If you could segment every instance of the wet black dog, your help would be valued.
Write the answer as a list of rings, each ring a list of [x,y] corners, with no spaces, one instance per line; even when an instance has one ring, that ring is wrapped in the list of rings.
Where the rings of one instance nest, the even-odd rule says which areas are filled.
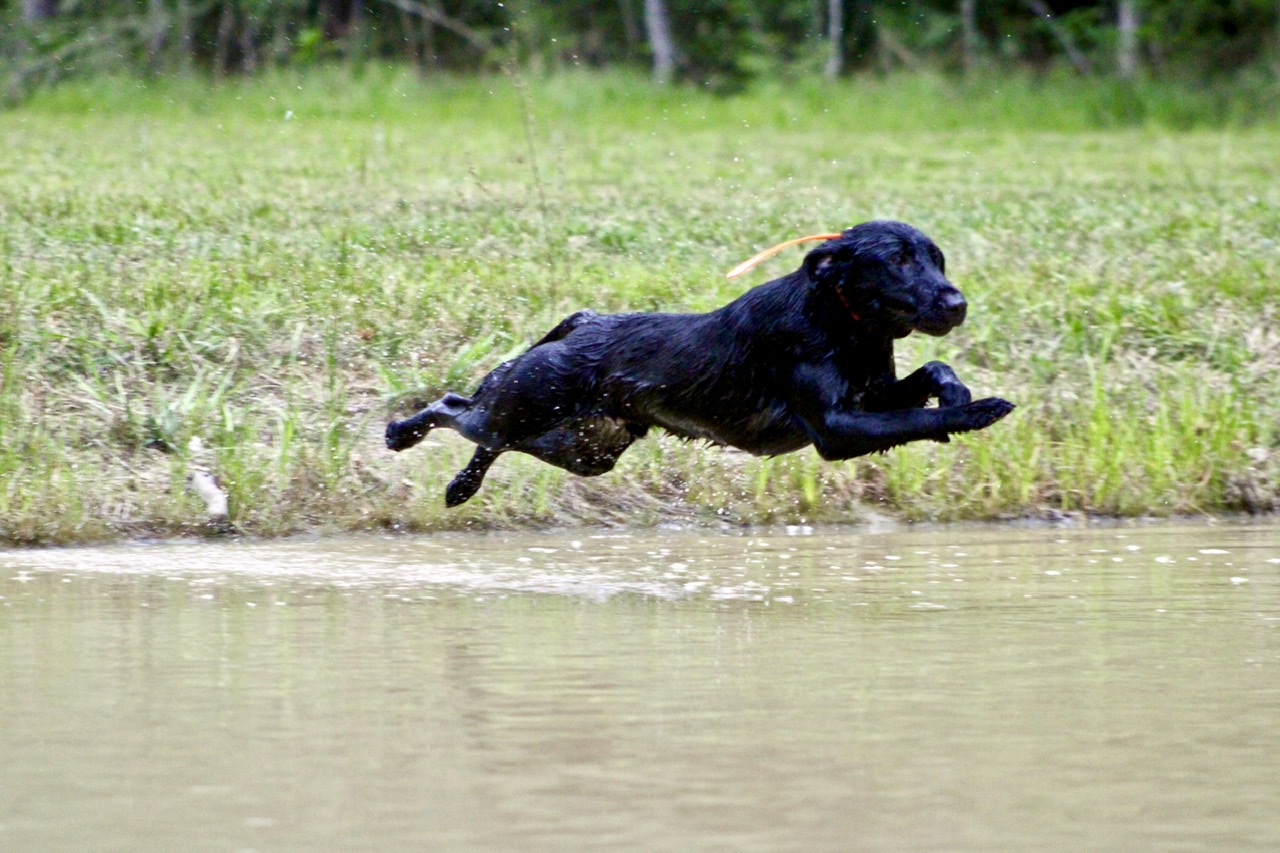
[[[1015,406],[996,397],[975,401],[949,365],[931,361],[901,380],[896,379],[892,341],[917,331],[940,337],[964,321],[967,305],[963,295],[945,279],[943,254],[926,235],[903,223],[880,221],[861,224],[829,239],[807,254],[800,270],[753,289],[722,308],[705,314],[596,314],[587,310],[572,314],[523,354],[490,372],[471,398],[449,393],[411,417],[387,425],[386,445],[396,451],[415,445],[433,428],[452,428],[479,446],[471,460],[446,488],[446,505],[457,506],[476,494],[490,465],[504,451],[519,450],[584,477],[608,472],[622,453],[651,427],[763,455],[783,454],[813,444],[824,460],[848,459],[918,440],[948,441],[948,435],[985,428],[1008,414]]]

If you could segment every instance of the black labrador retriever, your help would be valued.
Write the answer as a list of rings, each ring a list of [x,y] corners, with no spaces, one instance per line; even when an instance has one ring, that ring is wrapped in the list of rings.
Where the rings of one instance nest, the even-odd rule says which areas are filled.
[[[894,370],[893,341],[916,331],[939,337],[964,322],[968,303],[944,276],[944,255],[923,232],[900,222],[874,221],[835,234],[796,239],[759,254],[731,276],[788,245],[823,238],[796,271],[755,288],[723,307],[705,314],[632,313],[606,316],[583,310],[568,317],[528,350],[490,372],[470,398],[450,392],[411,417],[386,426],[386,446],[397,451],[414,446],[433,428],[451,428],[478,445],[472,459],[446,488],[446,505],[457,506],[476,494],[490,465],[505,451],[521,451],[584,477],[607,473],[626,449],[655,426],[682,437],[735,447],[757,455],[779,455],[813,444],[825,460],[849,459],[917,440],[947,441],[950,434],[983,429],[1007,415],[1015,405],[996,397],[975,401],[949,365],[931,361],[899,381]]]

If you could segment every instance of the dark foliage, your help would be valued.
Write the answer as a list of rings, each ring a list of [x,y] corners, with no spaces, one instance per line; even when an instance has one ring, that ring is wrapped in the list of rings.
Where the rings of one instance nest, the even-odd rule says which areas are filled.
[[[0,49],[10,98],[59,77],[119,67],[149,73],[201,69],[213,74],[250,73],[267,66],[330,60],[393,60],[414,62],[426,69],[470,71],[513,62],[538,66],[647,66],[652,60],[645,33],[646,0],[511,0],[243,0],[0,0]],[[923,66],[971,70],[974,65],[1044,68],[1066,63],[1083,73],[1109,74],[1116,68],[1118,9],[1124,3],[1137,13],[1138,25],[1132,61],[1147,74],[1209,79],[1263,65],[1272,75],[1280,42],[1280,4],[1272,0],[1004,0],[967,4],[954,0],[844,0],[839,45],[829,44],[828,3],[812,0],[707,0],[698,3],[664,0],[677,54],[678,77],[687,83],[729,93],[756,75],[783,67],[816,70],[832,47],[840,49],[843,71]]]

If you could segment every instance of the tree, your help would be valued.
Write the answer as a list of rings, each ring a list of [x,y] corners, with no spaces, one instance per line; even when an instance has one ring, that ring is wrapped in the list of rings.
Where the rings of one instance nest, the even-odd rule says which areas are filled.
[[[1139,22],[1136,0],[1118,0],[1117,21],[1117,75],[1123,79],[1131,79],[1136,75],[1138,65],[1137,42],[1137,33]]]
[[[57,0],[22,0],[22,18],[24,22],[30,24],[54,17],[57,13]]]
[[[676,66],[676,51],[671,32],[670,21],[664,0],[645,0],[644,7],[645,24],[650,45],[653,55],[653,80],[660,85],[667,85],[673,80]]]
[[[966,73],[972,73],[977,67],[979,59],[981,40],[977,25],[976,0],[960,0],[960,21],[962,34],[963,66]]]
[[[828,55],[824,70],[827,79],[835,79],[842,73],[844,66],[844,37],[843,0],[828,0],[827,15],[827,37],[829,48]]]

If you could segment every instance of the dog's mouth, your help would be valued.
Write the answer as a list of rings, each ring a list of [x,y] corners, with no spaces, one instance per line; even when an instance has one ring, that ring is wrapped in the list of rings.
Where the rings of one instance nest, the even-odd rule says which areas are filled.
[[[962,323],[949,318],[940,318],[932,316],[918,318],[914,325],[914,329],[926,335],[938,337],[944,336]]]
[[[842,304],[854,321],[862,323],[865,317],[872,325],[896,338],[904,337],[916,331],[930,336],[944,336],[963,323],[965,316],[965,301],[956,292],[956,300],[944,299],[923,308],[910,299],[895,298],[888,294],[878,294],[868,302],[860,305],[854,305],[840,287],[835,290]]]
[[[967,311],[967,303],[960,291],[952,288],[940,294],[926,312],[922,311],[915,320],[915,328],[922,333],[932,336],[943,336],[964,322]]]
[[[832,240],[841,237],[842,233],[822,234],[811,235],[790,239],[760,252],[733,268],[726,276],[731,279],[742,275],[760,263],[788,248],[807,242]]]

